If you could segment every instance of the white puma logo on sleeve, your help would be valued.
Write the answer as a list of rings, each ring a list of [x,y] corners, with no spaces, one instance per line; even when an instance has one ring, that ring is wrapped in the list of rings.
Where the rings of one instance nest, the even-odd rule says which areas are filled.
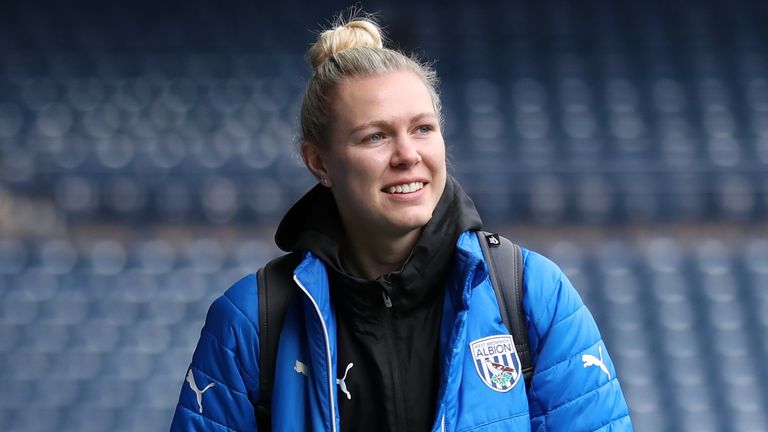
[[[309,375],[309,369],[307,365],[296,359],[294,367],[294,371],[297,373],[302,374],[308,377]]]
[[[195,378],[191,369],[189,369],[186,380],[189,384],[191,389],[195,392],[197,401],[199,407],[199,411],[202,415],[203,411],[202,400],[203,393],[216,385],[212,382],[205,386],[203,390],[199,390],[195,382]]]
[[[337,383],[344,394],[346,394],[348,400],[351,400],[351,394],[348,390],[346,385],[346,381],[347,375],[349,371],[353,366],[353,363],[349,363],[345,370],[344,376],[341,379],[337,378]]]
[[[603,361],[602,345],[598,346],[599,354],[600,358],[599,359],[593,355],[587,354],[582,355],[583,367],[586,368],[592,366],[597,366],[607,375],[610,380],[611,376],[610,372],[606,366]]]

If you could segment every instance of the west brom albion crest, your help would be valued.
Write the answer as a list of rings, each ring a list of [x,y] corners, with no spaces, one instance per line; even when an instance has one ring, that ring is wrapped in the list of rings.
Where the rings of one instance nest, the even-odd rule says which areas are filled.
[[[512,389],[519,382],[521,367],[520,360],[515,348],[514,342],[511,335],[496,335],[472,341],[470,345],[477,372],[484,383],[492,389],[499,392],[506,392]]]

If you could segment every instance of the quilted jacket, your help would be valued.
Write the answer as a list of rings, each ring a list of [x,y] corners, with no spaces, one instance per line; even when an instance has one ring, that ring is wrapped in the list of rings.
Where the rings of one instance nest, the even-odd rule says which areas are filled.
[[[524,431],[543,432],[632,431],[628,409],[617,379],[616,371],[592,317],[572,285],[556,265],[541,255],[524,249],[524,293],[523,304],[534,363],[534,372],[528,392],[521,376],[519,361],[501,317],[478,240],[474,232],[463,232],[457,242],[454,262],[445,287],[440,335],[440,386],[432,431]],[[254,407],[259,399],[259,333],[257,279],[253,273],[236,283],[212,304],[183,386],[170,430],[176,431],[257,431]],[[325,265],[309,251],[294,272],[294,280],[304,293],[288,311],[277,354],[271,420],[275,431],[338,431],[339,423],[337,402],[341,382],[336,375],[336,330]]]

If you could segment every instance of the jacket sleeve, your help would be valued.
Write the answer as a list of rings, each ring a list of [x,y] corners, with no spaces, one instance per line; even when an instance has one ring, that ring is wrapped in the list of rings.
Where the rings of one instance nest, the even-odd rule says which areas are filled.
[[[258,341],[258,298],[256,288],[256,275],[250,274],[235,284],[211,305],[189,368],[184,371],[184,381],[171,426],[170,431],[257,431],[254,405],[259,396]]]
[[[616,375],[616,371],[593,318],[574,288],[559,268],[549,260],[533,252],[525,251],[524,276],[525,291],[523,304],[528,320],[529,337],[534,363],[534,372],[528,396],[530,408],[532,432],[584,432],[633,431],[628,409]]]

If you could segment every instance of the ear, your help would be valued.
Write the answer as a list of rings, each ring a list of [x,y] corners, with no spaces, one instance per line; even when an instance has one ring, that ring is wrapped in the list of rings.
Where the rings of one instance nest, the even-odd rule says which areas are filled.
[[[312,173],[324,186],[329,187],[332,185],[332,181],[329,176],[323,157],[323,154],[319,147],[314,142],[308,141],[303,141],[301,148],[301,152],[302,158],[305,164]]]

